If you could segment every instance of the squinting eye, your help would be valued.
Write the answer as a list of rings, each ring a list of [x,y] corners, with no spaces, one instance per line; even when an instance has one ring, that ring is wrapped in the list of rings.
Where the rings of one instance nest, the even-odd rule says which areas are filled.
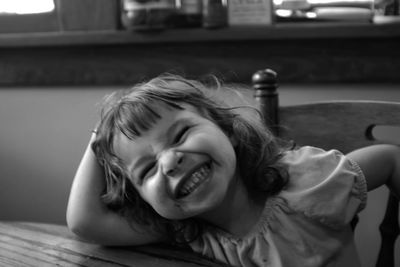
[[[151,170],[155,167],[156,163],[154,162],[151,163],[144,168],[139,177],[140,177],[141,180],[145,179],[148,175]]]
[[[189,126],[186,126],[182,128],[175,137],[174,142],[174,143],[178,143],[180,140],[181,142],[181,140],[185,134],[190,128]]]

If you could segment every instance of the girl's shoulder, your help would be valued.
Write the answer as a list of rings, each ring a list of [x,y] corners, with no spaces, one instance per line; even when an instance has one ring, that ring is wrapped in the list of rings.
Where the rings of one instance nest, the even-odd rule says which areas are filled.
[[[356,171],[358,175],[363,176],[361,171],[357,164],[353,162],[340,152],[337,150],[332,150],[326,151],[322,149],[310,146],[304,146],[294,150],[290,150],[285,153],[282,159],[282,163],[285,165],[289,175],[289,183],[286,189],[287,191],[300,190],[313,187],[328,179],[342,178],[342,172],[348,169]]]
[[[337,150],[332,150],[326,151],[322,149],[310,146],[305,146],[294,150],[287,151],[282,158],[282,164],[284,164],[289,174],[289,183],[283,191],[287,194],[294,193],[307,193],[304,191],[316,191],[331,188],[331,186],[336,185],[342,187],[351,187],[354,183],[361,182],[365,183],[365,177],[357,163],[353,161]]]
[[[304,146],[296,150],[288,151],[281,160],[286,165],[289,176],[289,182],[283,191],[278,195],[284,199],[290,209],[294,210],[313,217],[324,217],[325,221],[330,222],[334,225],[348,223],[354,215],[365,207],[367,190],[365,178],[358,164],[353,161],[337,150],[332,150],[326,151],[322,149],[308,146]]]

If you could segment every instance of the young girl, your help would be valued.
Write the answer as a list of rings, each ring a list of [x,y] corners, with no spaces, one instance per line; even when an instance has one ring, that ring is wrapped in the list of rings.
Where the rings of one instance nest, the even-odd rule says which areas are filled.
[[[274,137],[264,126],[261,119],[252,119],[243,112],[250,108],[229,106],[218,94],[223,88],[217,83],[218,90],[211,90],[209,85],[171,75],[164,75],[138,85],[123,94],[115,93],[108,98],[99,124],[89,143],[73,182],[67,212],[67,222],[72,231],[90,241],[106,245],[137,245],[155,242],[167,242],[172,245],[188,246],[194,251],[213,259],[237,266],[359,266],[349,222],[366,204],[366,191],[386,183],[400,193],[400,148],[388,145],[377,145],[355,151],[346,156],[337,151],[325,151],[312,147],[292,148]]]

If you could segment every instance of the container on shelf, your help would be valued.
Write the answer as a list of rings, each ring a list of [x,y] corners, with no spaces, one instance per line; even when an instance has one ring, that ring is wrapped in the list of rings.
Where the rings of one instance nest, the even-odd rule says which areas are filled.
[[[179,27],[201,27],[202,25],[202,16],[203,18],[202,11],[203,13],[202,7],[203,3],[201,2],[204,0],[176,0],[176,13],[174,16],[174,26]]]
[[[86,1],[78,0],[56,0],[55,2],[56,6],[59,26],[61,31],[90,31],[113,30],[117,30],[118,26],[118,0],[84,0]]]
[[[175,5],[174,0],[122,0],[121,7],[121,19],[122,25],[125,29],[132,30],[144,31],[151,30],[162,30],[170,26],[172,18],[175,12]]]
[[[211,29],[225,27],[228,25],[228,17],[227,0],[203,0],[203,27]]]

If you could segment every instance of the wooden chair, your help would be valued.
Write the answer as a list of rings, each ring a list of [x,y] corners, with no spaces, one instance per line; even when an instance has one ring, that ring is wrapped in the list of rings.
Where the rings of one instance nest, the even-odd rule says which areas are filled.
[[[310,145],[326,149],[337,149],[346,153],[358,148],[374,144],[387,142],[378,140],[374,137],[373,130],[377,125],[400,126],[400,103],[377,101],[337,101],[321,102],[290,106],[279,106],[277,87],[277,75],[273,70],[267,69],[256,72],[251,79],[255,90],[255,98],[264,117],[266,123],[276,135],[287,140],[292,140],[298,145]],[[376,267],[394,267],[394,247],[399,231],[398,213],[399,207],[398,199],[393,194],[389,194],[385,216],[379,228],[382,240]]]

